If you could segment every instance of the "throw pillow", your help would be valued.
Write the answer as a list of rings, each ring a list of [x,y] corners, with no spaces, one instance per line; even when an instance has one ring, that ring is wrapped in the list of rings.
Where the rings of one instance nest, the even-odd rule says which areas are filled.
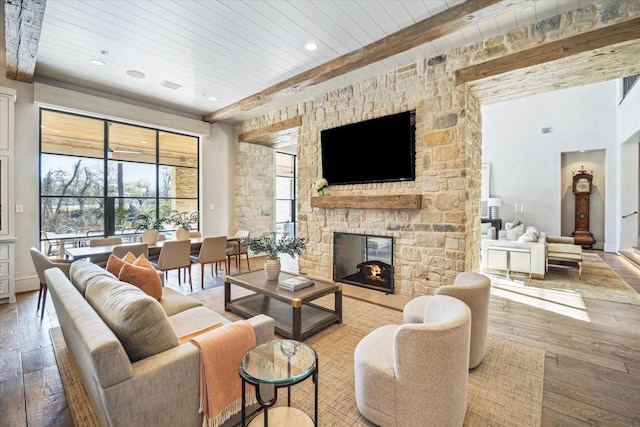
[[[121,259],[116,256],[112,254],[109,257],[106,268],[108,272],[112,273],[114,276],[118,276],[122,267],[126,263],[133,263],[137,258],[130,252],[129,252]]]
[[[507,240],[516,241],[520,236],[524,234],[525,230],[523,224],[518,224],[520,225],[514,226],[511,229],[507,230]]]
[[[148,295],[158,300],[162,297],[162,284],[160,278],[156,269],[152,267],[145,267],[127,263],[125,263],[122,268],[118,277],[119,280],[129,283],[139,288]]]
[[[189,341],[190,339],[209,331],[216,329],[222,326],[223,326],[223,321],[218,321],[220,322],[214,323],[215,324],[209,326],[190,333],[183,335],[179,337],[178,338],[180,345],[181,345]]]
[[[519,237],[517,241],[520,242],[537,242],[539,235],[535,232],[531,230],[527,231]]]
[[[155,268],[146,257],[143,253],[140,256],[133,261],[133,265],[151,268]]]

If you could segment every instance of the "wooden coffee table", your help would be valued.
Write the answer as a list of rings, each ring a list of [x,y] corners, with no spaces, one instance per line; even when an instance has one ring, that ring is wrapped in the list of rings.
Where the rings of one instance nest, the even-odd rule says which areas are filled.
[[[264,314],[275,319],[275,331],[283,337],[301,341],[329,325],[342,322],[342,285],[320,280],[314,279],[314,285],[297,291],[289,291],[279,288],[278,281],[267,281],[264,270],[257,270],[231,276],[225,276],[225,311],[230,311],[247,318],[260,314]],[[335,294],[334,309],[323,307],[310,302],[329,294]],[[239,297],[235,299],[231,299],[231,285],[239,286],[254,292],[253,294]],[[280,281],[297,275],[281,271]]]

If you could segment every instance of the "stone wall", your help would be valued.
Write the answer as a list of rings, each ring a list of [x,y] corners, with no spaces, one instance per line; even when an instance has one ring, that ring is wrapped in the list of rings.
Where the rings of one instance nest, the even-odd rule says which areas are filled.
[[[236,148],[236,171],[243,171],[235,175],[234,206],[234,233],[242,229],[250,231],[252,236],[256,236],[268,231],[272,231],[274,224],[275,170],[274,149],[259,145],[240,142]]]
[[[456,88],[452,73],[447,70],[447,59],[441,58],[434,61],[426,60],[340,90],[325,94],[295,109],[296,114],[303,114],[303,124],[299,131],[298,143],[299,211],[298,216],[299,234],[310,239],[307,250],[299,259],[300,271],[332,278],[332,240],[334,231],[382,235],[395,237],[395,274],[396,292],[407,296],[429,293],[442,284],[451,282],[459,272],[472,269],[480,263],[466,256],[467,246],[477,246],[480,231],[474,238],[471,232],[474,226],[479,230],[480,146],[479,117],[469,117],[469,112],[479,115],[479,102],[462,86]],[[420,210],[360,209],[319,209],[310,207],[310,198],[316,195],[311,184],[321,176],[320,132],[325,129],[372,118],[416,109],[416,180],[406,182],[331,186],[326,197],[342,195],[422,194],[424,207]],[[247,169],[239,164],[239,170],[255,170],[257,161],[267,157],[262,146],[240,143],[239,161],[245,163]],[[259,181],[263,192],[268,191],[266,183],[254,175],[242,175],[236,187],[236,194],[249,193],[247,185]],[[236,199],[236,212],[240,221],[257,208],[249,198]],[[472,195],[478,202],[467,202],[468,195]]]
[[[495,37],[483,44],[459,49],[442,56],[431,58],[317,97],[312,100],[238,124],[238,133],[260,128],[301,114],[302,120],[298,141],[298,218],[300,235],[309,237],[310,243],[299,261],[301,271],[332,278],[332,232],[339,231],[390,236],[395,237],[395,292],[410,297],[421,294],[432,294],[437,287],[451,283],[459,272],[479,269],[481,154],[481,130],[480,101],[467,85],[455,85],[455,71],[466,66],[502,56],[596,27],[610,24],[638,13],[640,2],[636,0],[619,0],[605,4],[598,4]],[[334,186],[329,188],[327,197],[341,195],[422,194],[424,207],[420,210],[354,209],[322,209],[310,207],[310,198],[316,195],[311,184],[321,176],[320,132],[325,129],[413,109],[416,109],[416,181],[407,182]],[[236,199],[236,213],[256,214],[245,207],[246,199]]]

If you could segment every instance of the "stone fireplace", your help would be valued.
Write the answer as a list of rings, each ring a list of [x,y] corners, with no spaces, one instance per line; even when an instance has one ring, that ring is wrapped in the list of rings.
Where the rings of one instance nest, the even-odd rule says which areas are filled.
[[[390,293],[394,292],[393,243],[393,237],[348,233],[334,232],[333,247],[333,280]]]

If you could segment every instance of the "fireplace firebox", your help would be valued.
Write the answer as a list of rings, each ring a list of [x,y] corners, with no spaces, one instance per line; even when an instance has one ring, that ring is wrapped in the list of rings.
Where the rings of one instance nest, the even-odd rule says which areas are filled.
[[[333,261],[333,280],[390,293],[394,292],[393,245],[393,237],[361,234],[334,232]]]

